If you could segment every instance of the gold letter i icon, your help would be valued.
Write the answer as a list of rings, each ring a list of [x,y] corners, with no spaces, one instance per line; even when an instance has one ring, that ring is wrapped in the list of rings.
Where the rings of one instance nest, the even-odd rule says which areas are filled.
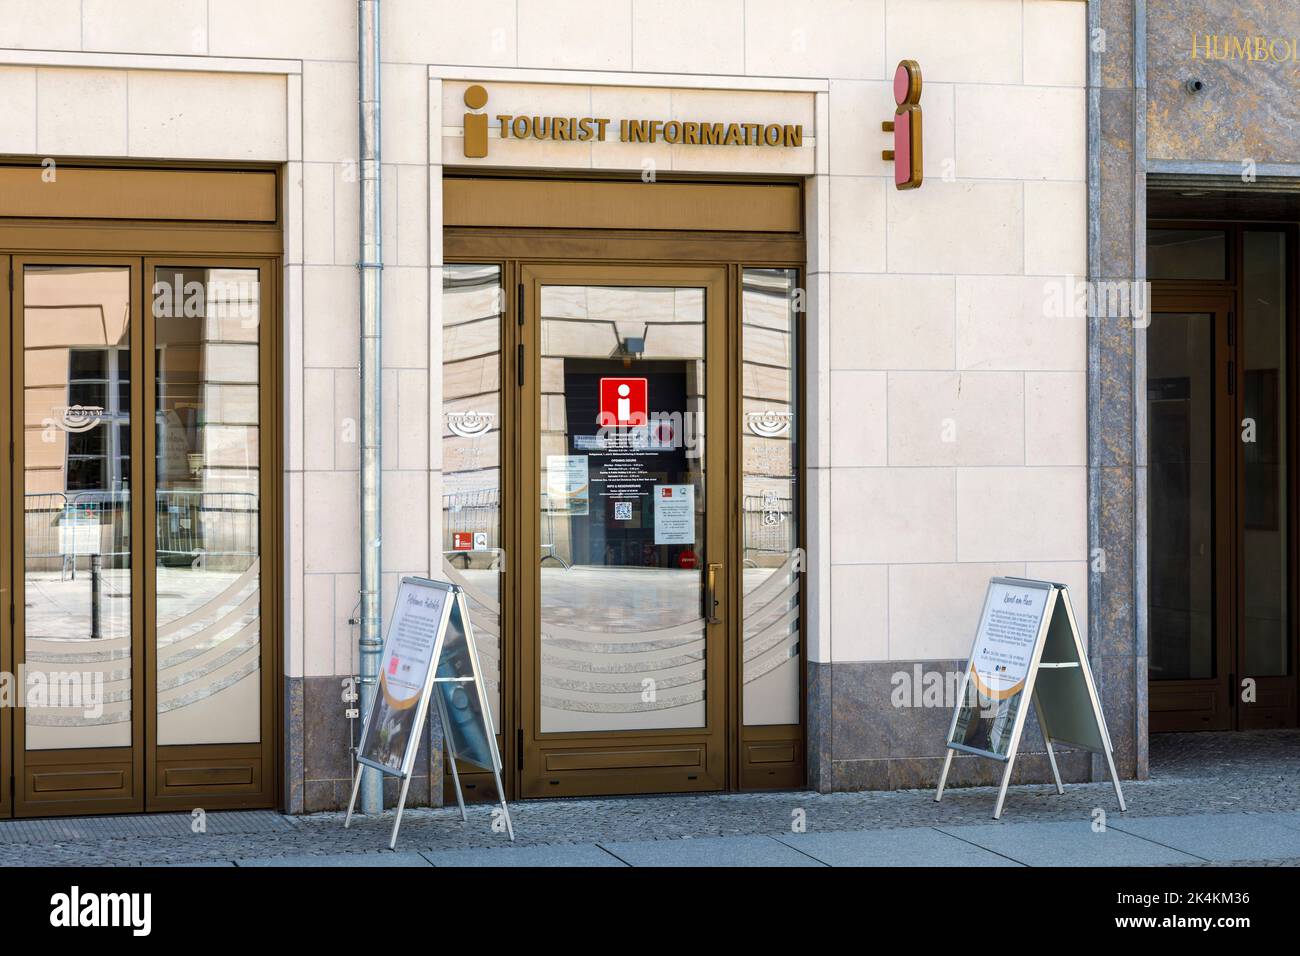
[[[482,158],[488,155],[488,115],[481,113],[466,112],[464,116],[464,155],[468,158]],[[479,110],[485,106],[488,98],[486,91],[482,85],[472,85],[465,90],[464,99],[465,105],[471,110]]]

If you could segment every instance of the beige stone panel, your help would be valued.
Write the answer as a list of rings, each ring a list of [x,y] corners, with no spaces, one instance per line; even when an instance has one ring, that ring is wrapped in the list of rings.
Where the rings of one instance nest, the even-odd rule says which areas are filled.
[[[429,322],[427,268],[405,267],[386,267],[382,278],[385,307],[383,346],[383,363],[384,367],[425,368],[428,362],[428,346]]]
[[[861,467],[882,466],[887,463],[887,377],[885,372],[861,371],[834,371],[830,373],[831,393],[830,423],[831,431],[831,463],[833,467]]]
[[[921,100],[923,139],[922,149],[923,159],[923,189],[927,181],[950,180],[956,176],[956,120],[955,85],[923,82],[923,92]],[[887,149],[892,148],[890,134],[884,134],[886,141],[881,148]],[[882,164],[887,174],[892,177],[892,164],[887,162]]]
[[[1083,89],[983,85],[958,87],[956,94],[956,174],[961,177],[1038,180],[1042,179],[1080,181],[1086,177],[1086,96]]]
[[[302,412],[303,422],[303,467],[308,470],[333,470],[335,466],[334,450],[336,429],[334,399],[335,369],[307,369],[303,376],[304,390]]]
[[[958,277],[957,282],[957,366],[964,369],[1085,370],[1087,317],[1055,314],[1054,297],[1060,298],[1060,279],[1008,276]]]
[[[355,63],[308,60],[302,65],[303,104],[303,160],[350,164],[354,191],[357,172],[355,165],[359,153],[357,113],[355,107],[357,96],[357,69]]]
[[[888,267],[891,272],[955,274],[1019,274],[1023,268],[1023,200],[1021,183],[989,182],[937,182],[928,182],[921,190],[887,191],[888,237]]]
[[[306,472],[303,477],[304,497],[309,506],[308,517],[303,526],[305,572],[357,572],[359,565],[359,542],[358,473],[346,471],[330,472]]]
[[[831,556],[832,563],[878,563],[950,561],[956,559],[955,475],[952,468],[856,468],[831,470],[832,519]]]
[[[81,0],[82,48],[89,51],[186,55],[200,55],[208,53],[207,0]]]
[[[395,187],[393,196],[396,212],[394,219],[396,242],[390,262],[396,266],[428,268],[428,232],[429,228],[428,181],[427,169],[422,166],[404,165],[392,168],[394,174],[389,181]]]
[[[336,675],[356,675],[359,668],[359,629],[348,623],[358,605],[360,590],[360,577],[355,574],[337,574],[332,576],[334,584],[332,627],[334,654],[334,668],[332,673]]]
[[[963,468],[957,469],[958,561],[1026,560],[1045,561],[1085,559],[1087,546],[1087,496],[1085,468],[1029,467],[1021,468]]]
[[[0,0],[0,47],[20,49],[61,50],[81,50],[81,0]]]
[[[333,407],[334,434],[333,438],[335,467],[339,470],[355,470],[359,468],[360,454],[360,386],[358,372],[354,369],[335,369]]]
[[[352,59],[354,80],[357,51],[357,8],[355,4],[336,0],[275,0],[271,4],[261,0],[208,0],[209,54],[216,56],[288,58],[347,61]],[[351,101],[355,102],[355,83]]]
[[[885,0],[747,0],[745,14],[745,72],[751,75],[770,76],[799,76],[868,79],[883,79],[890,75],[885,56]]]
[[[890,71],[903,58],[915,59],[920,63],[925,81],[981,83],[1018,83],[1022,74],[1022,41],[1021,4],[1015,0],[912,0],[908,2],[893,1],[888,4],[886,15],[887,61]]]
[[[831,266],[835,273],[854,272],[884,272],[886,264],[885,235],[886,190],[893,185],[885,179],[833,176],[830,185],[830,234]]]
[[[384,562],[388,568],[427,573],[429,548],[428,532],[429,524],[429,485],[427,471],[386,471],[384,475],[383,528]]]
[[[306,676],[328,676],[336,673],[335,666],[336,655],[335,644],[335,577],[331,574],[306,574],[303,580],[304,656]]]
[[[551,69],[632,70],[632,0],[551,0],[546,3],[519,3],[518,8],[518,66]]]
[[[908,276],[838,275],[832,277],[833,314],[831,324],[830,364],[832,368],[897,369],[952,368],[954,363],[955,306],[954,279],[944,276]]]
[[[209,344],[205,350],[205,374],[209,380],[231,383],[255,383],[258,379],[259,350],[256,344]]]
[[[1085,182],[1043,182],[1025,182],[1025,273],[1031,275],[1085,275],[1087,270],[1087,186]]]
[[[396,164],[425,164],[428,158],[428,143],[427,126],[429,114],[428,103],[429,92],[428,69],[425,65],[384,63],[381,74],[383,119],[381,131],[381,147],[384,161]]]
[[[334,262],[335,218],[335,168],[333,163],[302,163],[303,221],[299,226],[304,236],[304,261],[308,264],[330,264]]]
[[[121,71],[42,68],[37,70],[37,151],[43,154],[75,154],[91,156],[125,155],[127,151],[127,74]]]
[[[397,405],[397,467],[403,469],[427,469],[429,465],[428,418],[428,375],[422,370],[403,370],[395,370]]]
[[[830,173],[835,176],[892,176],[891,164],[881,159],[881,151],[890,148],[891,136],[881,131],[881,123],[895,114],[896,103],[893,98],[891,82],[832,80],[829,85],[829,147],[823,144],[828,154]]]
[[[1025,437],[1026,465],[1083,466],[1087,462],[1086,404],[1087,384],[1084,372],[1027,372],[1025,376]]]
[[[416,64],[471,64],[479,66],[516,66],[516,0],[473,0],[472,4],[460,0],[383,0],[383,24],[386,60]]]
[[[807,627],[805,631],[808,659],[817,662],[828,662],[832,660],[832,599],[830,549],[831,527],[831,468],[816,467],[807,469],[806,507],[809,518],[806,530],[808,565],[805,594],[806,598]]]
[[[1087,4],[1082,0],[1024,0],[1023,18],[1024,36],[1024,80],[1025,84],[1081,87],[1085,85],[1088,45],[1087,22]]]
[[[1024,576],[1024,565],[1020,563],[945,563],[935,564],[894,565],[889,570],[890,624],[890,658],[898,660],[938,660],[967,658],[970,654],[974,633],[982,611],[989,578],[996,576]]]
[[[744,0],[633,0],[632,27],[633,69],[639,71],[678,73],[742,74],[744,70]]]
[[[339,266],[306,266],[304,270],[304,362],[307,367],[356,367],[358,360],[358,339],[356,328],[358,309],[358,291],[355,267]]]
[[[889,659],[888,567],[884,565],[855,565],[831,565],[831,610],[833,652],[835,661],[875,661]]]
[[[1013,372],[986,372],[916,371],[889,373],[888,400],[889,465],[893,466],[976,465],[1019,465],[1025,462],[1025,439],[1023,375]]]
[[[2,67],[0,71],[0,101],[6,105],[0,113],[0,151],[8,153],[30,153],[36,150],[36,70],[28,67]]]

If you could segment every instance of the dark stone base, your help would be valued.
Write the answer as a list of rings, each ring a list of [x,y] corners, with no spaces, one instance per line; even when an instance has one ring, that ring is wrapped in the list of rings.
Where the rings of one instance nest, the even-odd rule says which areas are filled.
[[[947,748],[944,746],[953,711],[951,699],[944,695],[942,704],[924,696],[924,683],[916,683],[916,668],[920,666],[922,676],[934,673],[960,675],[967,664],[966,660],[810,663],[808,668],[808,720],[809,787],[819,792],[931,788],[937,786]],[[1046,749],[1034,712],[1029,711],[1011,781],[1017,784],[1053,782]],[[949,787],[997,785],[1004,771],[1005,764],[973,755],[955,754],[948,781]],[[1091,754],[1058,746],[1055,749],[1062,782],[1084,782],[1107,778],[1094,768]],[[1120,754],[1133,754],[1133,722],[1130,715],[1107,716],[1118,759]],[[1119,761],[1121,778],[1132,778],[1133,760]],[[918,698],[914,686],[923,688]]]
[[[354,771],[349,750],[360,738],[362,720],[348,721],[342,697],[344,676],[286,679],[285,737],[286,741],[285,792],[285,810],[291,814],[346,809],[350,797]],[[434,715],[422,740],[406,802],[406,806],[442,806],[441,726]],[[401,782],[397,777],[384,776],[385,806],[395,806]],[[430,752],[437,756],[430,761]]]

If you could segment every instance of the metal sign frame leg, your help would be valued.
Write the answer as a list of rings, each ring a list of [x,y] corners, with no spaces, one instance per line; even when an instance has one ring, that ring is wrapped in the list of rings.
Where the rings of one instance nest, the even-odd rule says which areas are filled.
[[[457,766],[457,760],[454,742],[449,731],[449,724],[445,704],[440,693],[435,690],[435,697],[443,730],[443,739],[447,750],[448,760],[452,773],[455,792],[462,823],[468,822]]]
[[[403,780],[396,809],[396,814],[393,827],[391,833],[389,846],[390,850],[394,851],[400,827],[411,776],[412,775],[406,775]]]
[[[347,813],[345,820],[345,829],[349,827],[358,793],[365,766],[357,761],[357,767]]]
[[[1050,729],[1046,721],[1044,712],[1039,703],[1039,697],[1035,688],[1032,699],[1035,712],[1038,718],[1039,726],[1042,733],[1048,758],[1058,795],[1063,795],[1064,791],[1057,762],[1055,758]]]
[[[954,751],[950,748],[945,748],[946,752],[943,766],[935,798],[935,802],[940,802],[942,798],[947,778],[953,758]]]
[[[1018,746],[1011,749],[1001,781],[992,819],[999,820],[1003,810],[1009,784],[1018,750]]]

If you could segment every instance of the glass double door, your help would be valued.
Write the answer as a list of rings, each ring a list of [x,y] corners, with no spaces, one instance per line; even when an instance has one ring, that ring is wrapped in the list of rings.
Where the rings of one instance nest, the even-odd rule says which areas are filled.
[[[1213,291],[1186,286],[1157,289],[1146,337],[1148,461],[1147,537],[1148,541],[1150,723],[1152,732],[1296,726],[1294,600],[1292,435],[1295,392],[1290,370],[1291,340],[1286,234],[1280,231],[1244,232],[1236,266],[1221,273],[1241,288]],[[1207,244],[1200,234],[1171,234],[1170,242]]]
[[[0,257],[13,288],[4,309],[6,441],[3,576],[6,598],[3,651],[10,701],[3,716],[5,775],[14,778],[3,812],[20,816],[274,805],[273,693],[268,601],[262,566],[268,522],[268,445],[273,344],[264,336],[273,299],[270,261],[102,256],[25,256]]]

